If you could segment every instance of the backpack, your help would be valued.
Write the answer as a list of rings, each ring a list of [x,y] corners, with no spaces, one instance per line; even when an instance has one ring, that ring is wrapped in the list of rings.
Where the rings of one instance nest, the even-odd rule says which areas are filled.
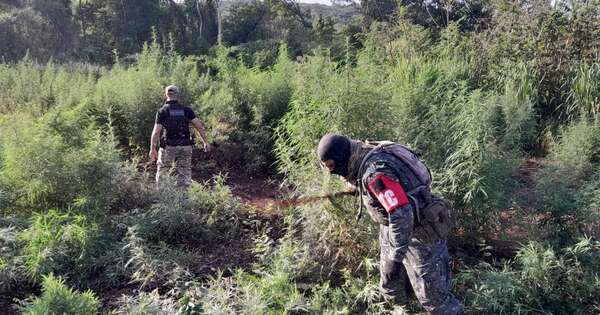
[[[430,193],[432,178],[430,170],[423,162],[414,151],[404,145],[386,141],[371,143],[377,145],[363,159],[359,168],[359,174],[363,173],[364,163],[374,154],[384,152],[392,155],[404,163],[409,168],[420,183],[420,185],[405,193],[415,203],[415,224],[423,228],[430,239],[445,239],[454,225],[452,218],[452,210],[450,204],[446,201],[440,198],[432,198],[431,202],[423,206],[420,205],[414,195],[423,191]],[[362,183],[359,187],[361,196],[361,212],[362,210]],[[358,219],[361,216],[359,211]]]

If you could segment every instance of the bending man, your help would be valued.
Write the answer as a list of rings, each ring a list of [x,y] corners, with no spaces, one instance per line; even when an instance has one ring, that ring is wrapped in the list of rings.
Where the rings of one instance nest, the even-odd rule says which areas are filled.
[[[450,227],[449,208],[445,202],[432,196],[430,191],[431,177],[427,168],[410,149],[398,144],[390,143],[382,143],[377,146],[364,144],[336,134],[327,134],[319,141],[318,154],[322,165],[328,168],[330,173],[340,175],[350,184],[356,186],[360,193],[363,205],[367,208],[372,219],[380,225],[380,289],[386,300],[397,301],[403,291],[400,285],[405,271],[419,301],[430,314],[462,314],[464,308],[451,292],[451,267],[446,241],[446,237]]]

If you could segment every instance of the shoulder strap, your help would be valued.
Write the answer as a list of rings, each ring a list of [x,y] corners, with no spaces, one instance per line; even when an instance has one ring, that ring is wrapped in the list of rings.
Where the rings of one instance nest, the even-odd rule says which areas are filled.
[[[379,151],[384,144],[378,144],[377,146],[367,153],[360,163],[357,179],[357,184],[359,191],[360,200],[360,204],[358,212],[356,216],[356,221],[358,222],[362,216],[362,214],[364,206],[364,199],[363,195],[364,191],[362,183],[362,176],[364,168],[366,162],[371,156]]]
[[[414,196],[418,193],[429,188],[431,184],[432,178],[431,173],[428,167],[418,159],[418,154],[408,147],[400,144],[389,141],[381,141],[379,142],[370,142],[377,146],[367,153],[361,162],[359,169],[359,175],[357,181],[360,197],[360,207],[356,219],[358,221],[362,215],[364,204],[364,198],[363,196],[364,190],[362,186],[362,176],[366,162],[374,154],[381,152],[385,152],[394,156],[402,161],[406,165],[407,165],[422,184],[406,193],[412,199],[416,206],[416,218],[418,222],[420,219],[419,210],[420,206],[417,200]],[[401,148],[405,151],[410,153],[412,156],[404,153],[397,150],[393,150],[392,146],[396,146]],[[427,174],[419,167],[420,166],[426,170]]]
[[[432,181],[432,177],[431,172],[424,162],[419,158],[418,154],[408,147],[401,144],[393,144],[381,149],[383,151],[394,156],[399,159],[407,166],[408,166],[413,173],[418,179],[421,183],[422,186],[430,187]]]

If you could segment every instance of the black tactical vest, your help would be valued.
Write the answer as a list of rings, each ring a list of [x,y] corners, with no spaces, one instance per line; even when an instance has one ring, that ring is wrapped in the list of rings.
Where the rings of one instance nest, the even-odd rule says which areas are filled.
[[[194,144],[191,135],[189,125],[190,122],[186,115],[185,108],[179,104],[175,103],[170,103],[166,109],[167,115],[167,121],[165,130],[163,134],[163,139],[162,143],[169,146],[186,146]]]

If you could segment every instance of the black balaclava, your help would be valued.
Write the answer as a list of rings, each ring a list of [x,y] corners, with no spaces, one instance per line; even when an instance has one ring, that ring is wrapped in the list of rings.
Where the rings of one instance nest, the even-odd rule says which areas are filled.
[[[318,154],[321,161],[325,161],[330,159],[335,162],[335,168],[331,172],[332,174],[336,174],[344,177],[348,175],[348,163],[351,153],[351,141],[346,137],[341,135],[329,133],[322,137],[318,146]]]

